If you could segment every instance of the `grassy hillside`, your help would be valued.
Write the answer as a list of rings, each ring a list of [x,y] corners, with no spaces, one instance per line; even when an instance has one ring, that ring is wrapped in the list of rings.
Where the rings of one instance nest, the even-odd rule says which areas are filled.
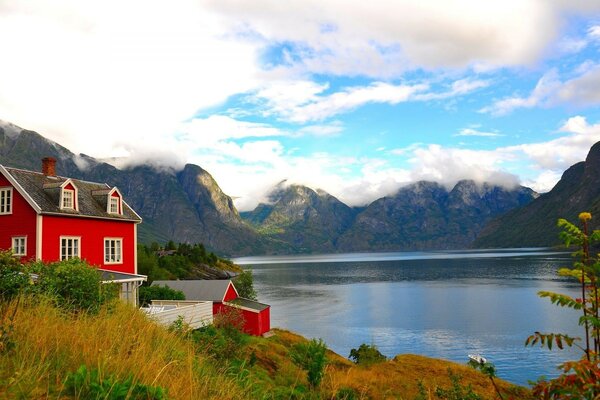
[[[292,347],[306,339],[286,331],[277,330],[271,339],[228,334],[225,329],[212,329],[192,335],[181,330],[170,331],[157,325],[136,309],[120,304],[114,304],[94,315],[68,313],[55,307],[48,301],[22,299],[1,304],[0,369],[0,398],[87,398],[83,391],[73,391],[78,369],[85,365],[88,371],[97,370],[96,380],[107,390],[125,386],[124,398],[135,398],[135,387],[166,390],[164,398],[183,399],[272,399],[386,398],[416,399],[419,393],[418,384],[421,380],[428,398],[437,399],[434,394],[436,387],[451,387],[448,369],[461,376],[460,385],[472,385],[474,391],[486,398],[494,398],[492,386],[484,376],[468,367],[445,361],[410,355],[398,356],[393,360],[363,368],[334,353],[328,352],[329,361],[321,386],[310,390],[305,372],[291,361],[289,354]],[[519,391],[517,398],[526,398],[523,389],[511,389],[509,384],[500,381],[501,388]],[[81,387],[91,384],[94,379],[79,373]],[[145,395],[137,398],[162,398]]]

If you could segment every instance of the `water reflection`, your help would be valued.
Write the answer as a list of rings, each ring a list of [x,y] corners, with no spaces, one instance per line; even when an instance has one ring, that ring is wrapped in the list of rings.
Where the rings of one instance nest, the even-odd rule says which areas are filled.
[[[536,295],[540,289],[576,294],[577,286],[556,276],[556,268],[570,264],[567,254],[537,249],[493,251],[364,254],[261,258],[262,263],[252,266],[260,299],[272,305],[272,325],[292,330],[309,337],[322,337],[333,350],[343,355],[363,343],[375,343],[387,357],[402,353],[413,353],[465,362],[468,353],[482,353],[496,364],[500,376],[515,383],[525,384],[541,375],[556,376],[555,364],[580,357],[576,351],[552,352],[524,347],[525,338],[535,331],[560,332],[578,335],[577,326],[578,315],[570,310],[558,308]]]

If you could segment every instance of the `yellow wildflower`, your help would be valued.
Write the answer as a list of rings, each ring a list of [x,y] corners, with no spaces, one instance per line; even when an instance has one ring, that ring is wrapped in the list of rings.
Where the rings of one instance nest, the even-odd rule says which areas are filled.
[[[579,214],[579,220],[581,220],[583,222],[590,220],[592,217],[591,213],[587,212],[583,212]]]

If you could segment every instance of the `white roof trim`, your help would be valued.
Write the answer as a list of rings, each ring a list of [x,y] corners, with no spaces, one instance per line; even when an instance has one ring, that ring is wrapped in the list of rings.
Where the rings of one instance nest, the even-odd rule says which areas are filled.
[[[41,208],[31,197],[22,187],[12,176],[6,169],[3,165],[0,164],[0,172],[13,186],[36,212],[37,214],[41,214]]]
[[[137,223],[141,223],[143,219],[142,218],[129,204],[121,197],[121,200],[122,204],[128,205],[127,206],[139,219],[140,220],[135,222]]]

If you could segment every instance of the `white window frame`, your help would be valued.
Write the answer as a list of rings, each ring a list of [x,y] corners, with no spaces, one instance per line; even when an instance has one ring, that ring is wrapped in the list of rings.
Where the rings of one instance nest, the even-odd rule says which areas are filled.
[[[80,236],[60,236],[59,243],[59,257],[60,261],[66,260],[74,258],[81,258],[81,245],[82,245]],[[65,254],[63,254],[63,240],[67,240],[67,245],[65,246],[67,250]],[[75,240],[77,243],[77,250],[76,255],[73,250]]]
[[[123,264],[123,238],[111,237],[104,237],[104,264]],[[113,254],[112,250],[114,250],[114,259]]]
[[[0,215],[7,215],[12,214],[13,208],[13,187],[2,187],[0,190]]]
[[[109,198],[108,212],[111,214],[120,214],[120,198],[111,195]],[[115,210],[113,210],[113,205],[115,206]]]
[[[69,189],[62,189],[61,196],[61,209],[70,209],[75,210],[75,190]],[[71,206],[65,205],[65,200],[69,199],[69,195],[70,196],[70,200]]]
[[[12,247],[13,255],[16,256],[22,257],[27,255],[27,236],[13,236],[11,241],[12,243]],[[22,249],[23,251],[21,252],[18,250]]]

